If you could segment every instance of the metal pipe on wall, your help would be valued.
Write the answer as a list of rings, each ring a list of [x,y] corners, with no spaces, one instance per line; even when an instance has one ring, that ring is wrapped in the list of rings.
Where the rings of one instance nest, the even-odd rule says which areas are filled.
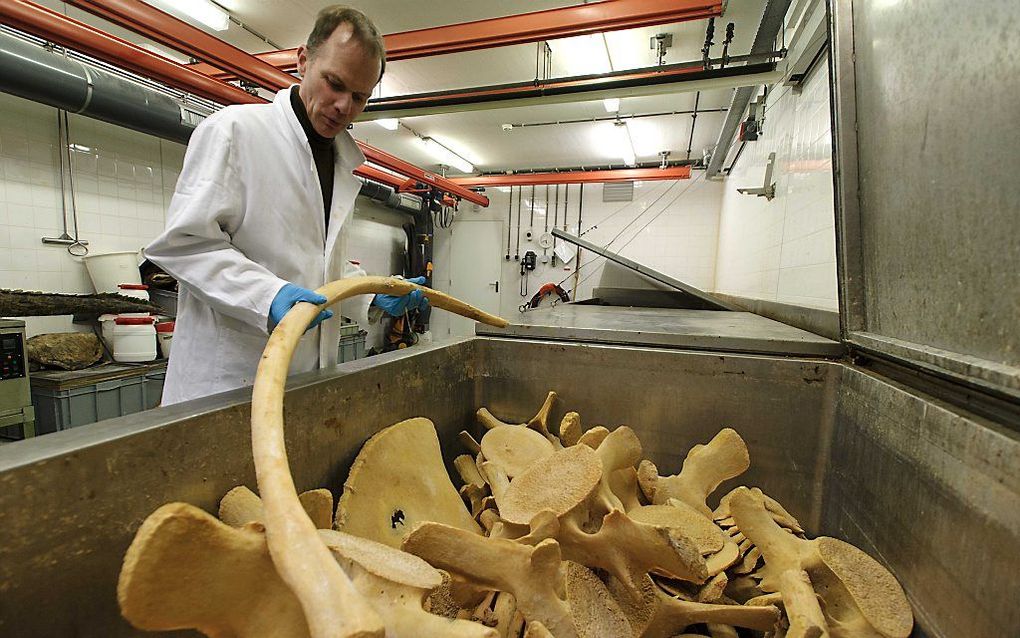
[[[758,86],[742,86],[735,91],[728,111],[706,171],[706,180],[719,176],[744,113],[752,97],[758,90]],[[751,49],[752,55],[771,50],[775,39],[782,27],[784,19],[792,0],[768,0]]]
[[[197,122],[193,123],[184,120],[182,107],[170,97],[142,86],[103,70],[57,54],[5,33],[0,33],[0,90],[23,98],[141,132],[184,144],[188,142]]]

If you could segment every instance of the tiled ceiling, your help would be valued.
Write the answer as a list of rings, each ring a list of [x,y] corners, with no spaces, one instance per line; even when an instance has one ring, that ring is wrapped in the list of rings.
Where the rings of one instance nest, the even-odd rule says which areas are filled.
[[[608,139],[613,135],[612,123],[604,121],[527,126],[504,132],[503,123],[524,124],[608,117],[601,100],[464,112],[404,118],[400,129],[391,132],[372,122],[356,123],[352,132],[357,138],[433,171],[440,168],[414,136],[431,136],[484,171],[623,165]],[[389,63],[380,93],[384,96],[534,80],[538,45],[529,44]],[[701,59],[707,19],[610,33],[551,42],[553,78],[655,65],[655,52],[649,48],[649,38],[659,33],[672,33],[673,44],[664,61],[671,63]],[[384,34],[579,4],[576,0],[432,0],[353,0],[348,3],[366,12]],[[729,88],[703,91],[697,99],[700,113],[691,138],[692,116],[688,114],[629,119],[628,125],[638,162],[657,161],[659,151],[671,151],[670,159],[686,159],[688,146],[694,159],[715,143],[724,113],[711,111],[727,108],[732,92]],[[332,3],[319,0],[217,0],[238,20],[279,47],[294,47],[303,42],[318,10]],[[729,55],[747,54],[766,0],[729,0],[723,17],[717,20],[713,56],[721,55],[726,22],[735,22],[736,33]],[[666,95],[622,98],[619,111],[622,116],[693,110],[696,94],[680,92]],[[209,32],[253,54],[275,48],[232,22],[228,31]],[[145,40],[55,0],[42,0],[45,5],[138,43]]]

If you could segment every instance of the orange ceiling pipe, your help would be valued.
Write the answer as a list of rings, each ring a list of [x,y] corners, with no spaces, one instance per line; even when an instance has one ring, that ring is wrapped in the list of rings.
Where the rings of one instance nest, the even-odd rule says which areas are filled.
[[[393,61],[527,43],[611,31],[708,18],[723,15],[723,0],[607,0],[599,2],[404,32],[384,36],[388,61]],[[286,71],[294,71],[296,67],[296,48],[258,54],[260,60]],[[220,70],[215,65],[197,64],[194,69],[224,79],[232,79],[231,75]]]
[[[7,24],[88,54],[105,62],[126,68],[141,75],[155,79],[181,90],[203,96],[222,104],[265,103],[264,99],[178,64],[112,36],[100,30],[70,19],[27,0],[0,0],[0,14]],[[245,59],[254,57],[219,40],[192,26],[136,0],[69,0],[80,8],[104,8],[101,16],[171,47],[193,35],[198,42],[214,41],[231,50],[230,56],[234,64],[243,64]],[[488,198],[362,142],[357,142],[367,160],[452,195],[488,207]],[[160,23],[169,30],[166,35],[150,26],[142,29],[131,19],[121,17],[121,12],[129,13],[136,18],[148,14],[148,8],[161,14]],[[354,173],[369,179],[377,179],[377,175],[359,168]],[[273,72],[290,79],[280,89],[298,81],[294,78],[271,67]]]
[[[100,30],[27,0],[5,0],[0,3],[0,16],[5,24],[104,61],[216,102],[225,104],[242,103],[258,103],[264,100],[230,84],[207,76]]]
[[[279,90],[297,82],[295,77],[183,21],[139,0],[66,0],[72,5],[190,56],[230,72],[234,76],[271,90]]]
[[[601,183],[627,181],[644,181],[690,179],[691,173],[691,165],[662,168],[642,168],[563,172],[555,172],[501,175],[497,174],[473,177],[452,178],[452,181],[462,186],[474,187],[520,186],[588,183]]]

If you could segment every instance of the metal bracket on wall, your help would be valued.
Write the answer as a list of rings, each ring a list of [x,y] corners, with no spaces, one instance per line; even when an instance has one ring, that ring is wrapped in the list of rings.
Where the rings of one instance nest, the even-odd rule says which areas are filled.
[[[772,151],[769,155],[766,167],[763,187],[757,188],[738,188],[737,191],[742,194],[751,194],[757,196],[764,196],[768,200],[772,200],[775,196],[775,184],[772,180],[773,171],[776,157],[776,153]]]

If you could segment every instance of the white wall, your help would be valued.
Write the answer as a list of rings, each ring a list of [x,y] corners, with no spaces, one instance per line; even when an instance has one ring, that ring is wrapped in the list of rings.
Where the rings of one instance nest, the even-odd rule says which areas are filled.
[[[785,86],[775,87],[768,97],[764,133],[756,142],[748,143],[730,175],[726,178],[721,211],[715,290],[720,293],[838,311],[831,150],[832,144],[828,87],[829,77],[826,61],[821,60],[799,92]],[[776,196],[772,201],[735,192],[738,187],[761,187],[769,152],[777,153],[775,170]]]
[[[41,237],[57,237],[63,231],[56,109],[5,94],[0,95],[0,288],[76,293],[93,291],[81,260],[69,255],[64,246],[41,244]],[[88,241],[91,253],[139,249],[163,230],[165,211],[183,160],[184,146],[87,118],[70,115],[70,141],[82,150],[71,152],[80,238]],[[69,316],[26,319],[29,334],[73,330]],[[69,234],[73,235],[69,193],[67,198]]]
[[[56,109],[6,94],[0,94],[0,288],[72,293],[94,292],[81,259],[69,255],[64,246],[41,244],[41,237],[58,237],[62,231],[61,215],[60,168]],[[72,151],[79,234],[93,253],[140,249],[162,232],[169,203],[183,162],[185,146],[88,118],[70,115],[70,142],[81,149]],[[359,198],[346,246],[351,259],[360,259],[371,274],[394,275],[401,272],[404,235],[400,227],[404,217],[365,198]],[[25,318],[29,335],[76,330],[70,316]],[[372,330],[369,345],[382,346],[382,331]],[[73,235],[69,193],[67,197],[69,233]]]
[[[641,182],[635,186],[633,202],[604,203],[602,184],[585,184],[582,217],[584,238],[665,273],[704,289],[710,289],[714,283],[719,212],[723,184],[705,181],[701,172],[694,172],[691,180]],[[574,261],[566,266],[559,262],[556,268],[540,262],[529,278],[530,282],[526,296],[520,294],[520,263],[512,259],[517,243],[517,189],[513,189],[514,209],[511,231],[511,261],[504,261],[509,193],[490,188],[486,192],[491,206],[477,210],[471,205],[463,205],[453,224],[493,220],[502,221],[502,239],[498,256],[502,264],[500,288],[500,315],[512,319],[519,315],[518,307],[532,296],[546,282],[560,283],[576,299],[588,298],[598,285],[605,260],[583,251],[578,286],[575,292]],[[436,228],[436,285],[447,291],[453,276],[446,267],[456,236],[451,243],[449,231]],[[580,187],[576,184],[570,186],[567,227],[577,227]],[[535,229],[540,236],[545,226],[541,209],[545,202],[545,186],[536,188]],[[531,189],[525,186],[522,201],[522,228],[529,227]],[[439,313],[435,313],[432,328],[436,339],[448,336],[448,325]],[[527,242],[522,231],[519,254],[533,249],[541,258],[542,250],[535,241]],[[561,186],[560,227],[562,223],[562,203],[565,192]],[[555,203],[555,191],[550,187],[550,198]]]

